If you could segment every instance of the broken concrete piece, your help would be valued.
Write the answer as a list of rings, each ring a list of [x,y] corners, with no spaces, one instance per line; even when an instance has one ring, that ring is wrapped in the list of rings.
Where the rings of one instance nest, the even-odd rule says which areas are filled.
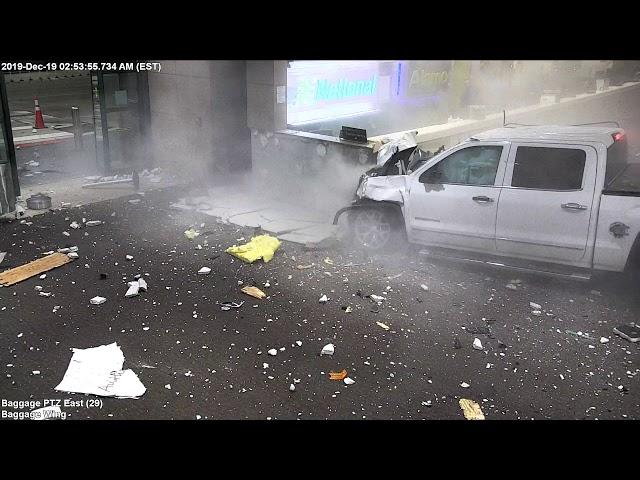
[[[368,297],[373,301],[379,304],[386,299],[384,297],[372,294]]]
[[[477,350],[483,350],[483,347],[481,342],[480,339],[476,338],[475,338],[473,342],[473,348]]]
[[[296,388],[294,384],[290,384],[289,390],[290,392],[294,392]]]
[[[600,339],[600,343],[602,344],[607,343],[610,341],[609,338],[605,337],[601,337]]]
[[[79,256],[78,253],[74,252],[69,252],[67,255],[68,257],[72,259],[76,259],[80,257]]]
[[[143,278],[139,278],[137,281],[138,283],[139,289],[146,292],[148,287],[148,286],[146,282]]]
[[[320,297],[319,302],[320,303],[327,303],[329,299],[328,298],[326,295],[322,295],[322,297]]]
[[[272,356],[278,355],[277,354],[277,350],[275,349],[269,349],[267,353]]]
[[[136,280],[136,282],[129,282],[129,287],[125,295],[128,298],[139,295],[139,284]]]
[[[70,224],[70,228],[75,229],[79,229],[80,227],[80,225],[75,221],[74,221]]]
[[[335,349],[333,344],[327,344],[322,348],[321,355],[333,355]]]
[[[106,302],[106,298],[105,297],[97,296],[90,299],[90,303],[94,305],[99,305]]]

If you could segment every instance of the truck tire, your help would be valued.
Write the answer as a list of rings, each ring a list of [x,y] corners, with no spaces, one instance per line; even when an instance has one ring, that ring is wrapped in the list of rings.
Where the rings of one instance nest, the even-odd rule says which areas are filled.
[[[386,251],[405,243],[404,236],[404,224],[402,219],[398,213],[394,212],[391,208],[375,207],[371,208],[360,208],[353,211],[349,212],[349,223],[352,240],[355,247],[364,249],[368,251],[377,252]]]

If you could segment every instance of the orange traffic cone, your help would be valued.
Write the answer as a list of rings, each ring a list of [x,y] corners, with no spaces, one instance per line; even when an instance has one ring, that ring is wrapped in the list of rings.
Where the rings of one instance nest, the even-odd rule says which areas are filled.
[[[41,110],[39,104],[38,99],[34,97],[35,107],[35,127],[33,128],[40,129],[46,128],[44,122]]]

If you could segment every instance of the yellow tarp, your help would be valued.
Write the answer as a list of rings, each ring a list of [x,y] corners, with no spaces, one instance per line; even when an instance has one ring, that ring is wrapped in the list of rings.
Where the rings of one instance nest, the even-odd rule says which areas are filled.
[[[265,263],[270,261],[273,257],[275,252],[279,247],[281,242],[276,238],[269,235],[260,235],[252,238],[251,241],[243,245],[229,247],[226,252],[246,262],[251,263],[261,258],[263,259]]]

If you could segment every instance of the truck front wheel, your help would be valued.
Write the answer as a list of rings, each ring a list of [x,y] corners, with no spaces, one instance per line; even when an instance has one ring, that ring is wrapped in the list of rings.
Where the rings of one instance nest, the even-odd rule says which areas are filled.
[[[394,213],[390,209],[384,208],[363,208],[350,212],[349,217],[352,230],[353,239],[356,245],[365,249],[375,251],[380,251],[389,248],[400,240],[402,236],[401,228],[402,224]]]

